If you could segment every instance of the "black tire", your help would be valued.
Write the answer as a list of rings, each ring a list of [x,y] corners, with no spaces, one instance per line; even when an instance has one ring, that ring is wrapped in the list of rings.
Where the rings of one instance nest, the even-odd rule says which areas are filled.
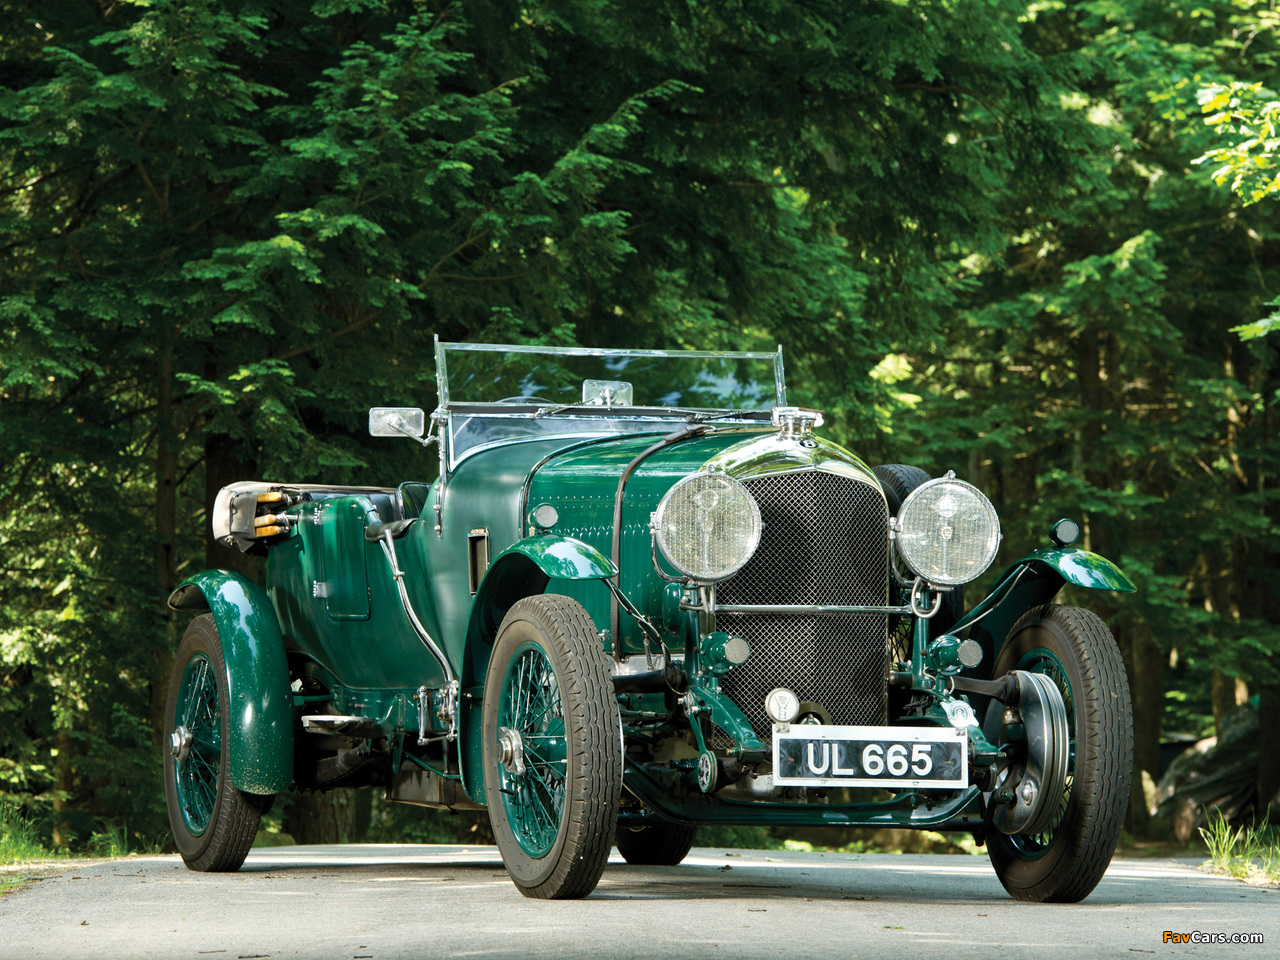
[[[619,852],[627,863],[635,865],[674,866],[683,861],[696,841],[698,826],[660,823],[636,828],[619,827],[617,831],[616,844]]]
[[[922,484],[932,479],[928,473],[922,469],[911,465],[901,464],[884,464],[874,467],[873,471],[883,487],[888,505],[890,514],[896,517],[901,506],[909,494]]]
[[[873,471],[884,490],[890,514],[896,517],[901,506],[911,492],[932,478],[921,468],[904,464],[884,464],[874,467]],[[929,637],[933,639],[947,632],[962,616],[965,608],[964,586],[957,586],[942,593],[942,603],[938,613],[931,620],[929,626]],[[892,633],[896,626],[896,617],[890,628]]]
[[[1036,902],[1080,902],[1095,888],[1108,867],[1120,835],[1129,797],[1132,760],[1132,709],[1126,673],[1117,644],[1104,622],[1090,611],[1069,606],[1049,605],[1030,610],[1015,623],[996,660],[994,677],[1018,668],[1043,673],[1053,680],[1063,695],[1075,761],[1068,766],[1068,782],[1052,825],[1036,837],[1010,836],[994,831],[987,837],[989,856],[1002,883],[1013,898]]]
[[[275,798],[241,792],[229,779],[229,708],[227,674],[218,632],[211,614],[197,616],[187,628],[177,654],[166,701],[165,788],[169,819],[175,843],[188,868],[202,872],[226,872],[238,870],[252,845],[263,812]]]
[[[622,751],[620,720],[607,659],[592,621],[578,601],[557,594],[526,598],[513,605],[499,627],[486,678],[483,706],[483,757],[487,805],[496,842],[512,880],[525,896],[544,899],[572,899],[587,896],[596,886],[609,858],[621,795]],[[503,735],[509,745],[512,730],[519,732],[524,773],[515,771],[511,755],[503,762]],[[559,817],[553,815],[559,797]]]

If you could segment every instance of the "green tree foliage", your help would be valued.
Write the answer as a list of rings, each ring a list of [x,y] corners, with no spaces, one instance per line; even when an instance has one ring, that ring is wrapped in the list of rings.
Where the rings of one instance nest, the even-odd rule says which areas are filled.
[[[1087,546],[1112,556],[1139,581],[1140,593],[1115,606],[1100,598],[1080,598],[1108,616],[1123,646],[1135,695],[1137,765],[1155,778],[1166,688],[1209,699],[1210,677],[1234,699],[1235,676],[1267,689],[1275,684],[1280,635],[1265,580],[1276,567],[1276,498],[1268,483],[1278,454],[1275,420],[1277,369],[1273,350],[1246,348],[1225,332],[1253,316],[1275,287],[1275,212],[1265,205],[1242,209],[1192,164],[1210,145],[1210,132],[1185,120],[1197,112],[1195,76],[1210,70],[1266,70],[1274,63],[1276,48],[1270,34],[1248,40],[1225,11],[1221,23],[1198,5],[1107,4],[1042,7],[1026,21],[1036,49],[1076,62],[1081,82],[1061,102],[1092,125],[1090,158],[1095,173],[1057,215],[1034,214],[997,255],[969,255],[958,264],[973,285],[947,340],[912,357],[924,399],[905,433],[938,467],[959,466],[996,493],[1014,549],[1036,544],[1057,514],[1084,513]],[[1143,828],[1146,808],[1137,777],[1130,826]]]
[[[1280,101],[1259,82],[1228,81],[1225,85],[1215,83],[1200,89],[1198,98],[1207,123],[1219,136],[1219,143],[1193,162],[1220,164],[1212,172],[1213,181],[1220,185],[1230,182],[1231,189],[1248,205],[1280,192],[1280,165],[1276,156],[1280,150]],[[1280,327],[1280,310],[1262,319],[1233,328],[1244,339],[1254,339]],[[1272,300],[1268,306],[1280,306],[1280,301]]]
[[[1259,664],[1276,649],[1274,613],[1258,606],[1258,579],[1274,560],[1275,356],[1224,337],[1225,325],[1249,323],[1274,286],[1270,205],[1240,208],[1190,161],[1214,147],[1208,129],[1187,135],[1198,74],[1252,83],[1272,64],[1273,40],[1237,30],[1250,7],[1082,3],[741,0],[735,4],[577,0],[541,5],[401,0],[174,0],[0,4],[0,216],[6,253],[0,268],[0,790],[51,814],[58,843],[84,842],[103,818],[148,841],[162,831],[157,722],[178,629],[162,600],[180,577],[208,564],[253,568],[207,540],[207,508],[221,484],[253,476],[373,484],[428,472],[410,445],[369,446],[361,426],[370,404],[433,405],[431,338],[739,348],[785,343],[794,399],[827,409],[833,434],[874,457],[956,468],[996,490],[1014,549],[1032,544],[1059,513],[1085,511],[1091,544],[1121,558],[1143,581],[1140,598],[1112,608],[1134,668],[1158,675],[1141,706],[1158,737],[1164,666],[1176,646],[1184,683],[1218,673],[1274,683]]]
[[[1280,191],[1280,175],[1276,156],[1280,148],[1280,101],[1259,82],[1249,83],[1234,81],[1226,85],[1212,84],[1201,89],[1197,95],[1202,111],[1207,115],[1204,120],[1227,144],[1211,148],[1193,162],[1222,164],[1211,172],[1214,182],[1220,185],[1227,184],[1248,204],[1255,203]]]

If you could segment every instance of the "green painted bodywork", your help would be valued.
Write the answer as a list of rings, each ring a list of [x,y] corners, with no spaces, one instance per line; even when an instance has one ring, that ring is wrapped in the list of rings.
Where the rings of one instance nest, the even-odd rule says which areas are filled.
[[[647,457],[628,479],[623,494],[619,586],[643,613],[675,630],[670,601],[664,602],[667,584],[652,574],[650,516],[671,485],[693,473],[715,469],[742,481],[766,474],[819,469],[852,477],[880,489],[869,467],[843,449],[819,438],[782,438],[773,427],[726,429],[678,441]],[[550,503],[560,516],[554,531],[586,542],[608,556],[612,556],[613,510],[619,477],[627,467],[656,437],[644,436],[609,441],[569,450],[542,466],[530,484],[529,503]],[[598,584],[556,585],[555,592],[564,592],[582,603],[599,629],[610,629],[610,595]],[[643,651],[642,633],[635,623],[623,615],[619,623],[624,653],[633,654]]]
[[[444,746],[450,771],[473,802],[484,804],[481,699],[493,641],[505,613],[522,597],[547,592],[571,596],[584,606],[607,649],[630,656],[644,652],[644,634],[625,612],[614,627],[608,577],[659,630],[673,653],[684,654],[696,716],[692,741],[706,751],[703,725],[720,727],[737,745],[721,752],[743,763],[764,759],[770,753],[739,708],[720,692],[717,678],[699,665],[700,615],[680,608],[686,592],[654,575],[649,517],[674,482],[708,469],[744,480],[776,473],[823,470],[880,488],[871,469],[847,451],[821,438],[784,434],[773,426],[718,426],[652,447],[682,424],[679,420],[655,421],[652,432],[603,437],[517,438],[472,450],[454,466],[444,483],[407,483],[380,491],[323,491],[287,510],[297,520],[267,551],[266,590],[232,574],[213,570],[186,582],[173,596],[200,593],[217,616],[235,701],[248,685],[267,702],[232,723],[233,783],[252,792],[277,792],[289,784],[292,754],[290,670],[318,679],[331,694],[326,704],[296,706],[373,718],[393,742],[396,767],[420,726],[417,689],[427,687],[433,700],[422,726],[430,737],[440,738],[448,727],[438,715],[445,676],[404,611],[383,543],[364,539],[368,524],[415,518],[392,542],[412,609],[460,682],[456,741]],[[742,801],[701,794],[687,756],[661,774],[628,761],[627,787],[662,820],[884,826],[962,825],[977,796],[974,787],[930,806],[913,794],[873,805]],[[1109,560],[1064,547],[1034,551],[1006,570],[994,591],[952,630],[983,643],[987,669],[1012,622],[1030,607],[1049,601],[1066,582],[1094,589],[1133,590],[1133,585]],[[628,736],[643,741],[674,715],[671,691],[626,694],[622,710]],[[621,501],[618,565],[614,567],[614,510],[620,477],[634,464]],[[547,529],[530,527],[529,512],[540,503],[555,507],[557,520]],[[472,570],[472,558],[491,557],[486,569]],[[912,641],[923,652],[928,627]],[[482,539],[488,550],[472,552]]]
[[[658,438],[652,435],[626,438],[567,451],[540,468],[530,486],[529,503],[550,503],[560,514],[553,532],[585,542],[607,556],[612,555],[614,505],[619,478],[628,465]],[[653,576],[650,560],[648,519],[663,494],[680,478],[701,469],[711,457],[744,438],[739,430],[687,439],[654,453],[633,472],[625,488],[623,499],[619,586],[642,611],[658,612],[663,583]],[[568,595],[582,603],[599,630],[610,630],[610,595],[601,583],[590,582],[560,582],[547,589]],[[628,654],[643,651],[643,640],[639,628],[625,615],[620,621],[623,648]]]
[[[733,701],[722,695],[718,687],[705,686],[695,682],[690,691],[696,700],[700,715],[705,715],[712,723],[726,732],[734,742],[732,755],[747,760],[758,761],[771,753],[771,745],[763,743],[757,738],[749,721],[738,706]],[[692,727],[700,751],[708,751],[709,747],[704,738],[702,724],[694,723]]]
[[[958,636],[966,634],[984,647],[983,663],[973,671],[964,672],[977,676],[986,676],[1009,631],[1020,616],[1031,608],[1050,602],[1065,584],[1071,584],[1089,589],[1133,592],[1136,588],[1132,581],[1112,562],[1099,555],[1072,547],[1036,549],[1005,569],[988,596],[968,611],[950,631]]]
[[[480,584],[471,609],[468,630],[468,643],[492,641],[505,613],[517,599],[544,592],[560,593],[574,581],[597,581],[617,574],[611,561],[592,546],[569,537],[542,533],[517,542],[503,551],[493,562]],[[548,582],[554,582],[558,589],[547,590]],[[605,589],[597,583],[598,590]]]
[[[608,578],[616,575],[617,570],[609,559],[596,548],[573,538],[551,534],[540,534],[520,541],[505,550],[494,562],[494,568],[498,567],[505,558],[513,554],[519,554],[535,563],[548,578],[562,580],[578,580]]]
[[[1042,563],[1056,570],[1067,583],[1091,589],[1124,592],[1136,592],[1136,586],[1113,562],[1099,555],[1072,547],[1038,549],[1018,562],[1032,561]]]
[[[269,599],[263,589],[243,576],[223,570],[207,570],[185,580],[170,594],[169,605],[175,609],[208,609],[216,623],[226,665],[229,706],[229,779],[236,788],[251,794],[271,795],[285,790],[292,780],[293,736],[290,679],[280,630]]]

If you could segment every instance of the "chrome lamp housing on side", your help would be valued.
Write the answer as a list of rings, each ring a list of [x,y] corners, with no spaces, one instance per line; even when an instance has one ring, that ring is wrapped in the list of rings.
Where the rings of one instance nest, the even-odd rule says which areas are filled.
[[[682,575],[700,583],[712,583],[731,577],[751,558],[759,545],[762,529],[760,510],[754,498],[742,483],[726,475],[703,472],[686,477],[674,485],[662,499],[653,515],[652,528],[655,541],[663,557]]]
[[[931,584],[943,587],[957,586],[974,580],[987,569],[996,556],[1001,539],[999,519],[993,505],[976,487],[951,475],[924,483],[913,491],[901,505],[895,529],[895,541],[898,553],[911,571]]]

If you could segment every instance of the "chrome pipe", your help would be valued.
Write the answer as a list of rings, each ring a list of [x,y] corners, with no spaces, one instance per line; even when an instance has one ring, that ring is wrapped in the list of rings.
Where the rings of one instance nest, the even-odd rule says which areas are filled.
[[[765,614],[813,616],[830,616],[880,614],[887,615],[909,615],[916,611],[907,606],[820,605],[770,605],[748,604],[725,604],[711,603],[710,612],[714,614]],[[687,605],[682,603],[680,609],[703,610],[702,606]]]

